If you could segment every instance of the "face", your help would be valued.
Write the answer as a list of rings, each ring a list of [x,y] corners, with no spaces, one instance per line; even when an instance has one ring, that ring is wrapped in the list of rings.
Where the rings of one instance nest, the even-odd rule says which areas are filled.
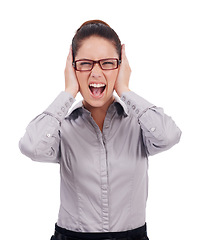
[[[90,107],[102,107],[106,105],[110,105],[114,99],[113,94],[115,82],[117,78],[118,73],[118,69],[110,70],[102,70],[99,64],[94,64],[93,70],[84,72],[76,71],[76,75],[79,83],[80,88],[80,92],[84,99],[83,102],[85,107],[89,108]],[[93,36],[84,40],[76,55],[75,60],[88,59],[96,61],[102,59],[111,58],[115,58],[119,59],[115,46],[110,41],[100,37]]]

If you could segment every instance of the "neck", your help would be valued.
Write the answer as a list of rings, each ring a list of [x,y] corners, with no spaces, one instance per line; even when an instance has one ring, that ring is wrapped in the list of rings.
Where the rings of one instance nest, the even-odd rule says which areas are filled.
[[[109,101],[108,101],[102,106],[98,107],[94,107],[90,105],[84,100],[83,103],[84,107],[89,111],[90,111],[93,118],[99,127],[102,132],[104,120],[108,109],[111,104],[112,104],[114,100],[114,96],[112,96]]]

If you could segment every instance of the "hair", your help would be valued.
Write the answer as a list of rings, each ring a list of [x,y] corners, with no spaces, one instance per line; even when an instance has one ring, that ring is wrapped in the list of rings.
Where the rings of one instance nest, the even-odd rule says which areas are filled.
[[[90,20],[83,23],[76,32],[72,40],[73,62],[75,58],[79,49],[80,48],[83,41],[84,40],[92,36],[98,36],[108,40],[112,42],[115,47],[120,59],[121,59],[121,42],[117,34],[106,22],[99,20]]]

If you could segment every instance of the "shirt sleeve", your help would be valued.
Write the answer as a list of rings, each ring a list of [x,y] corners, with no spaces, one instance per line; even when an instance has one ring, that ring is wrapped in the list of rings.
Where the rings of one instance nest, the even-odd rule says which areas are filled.
[[[60,155],[60,128],[63,121],[69,109],[75,100],[71,94],[66,92],[61,92],[53,102],[44,112],[33,119],[29,124],[26,129],[24,136],[20,139],[19,143],[19,147],[22,153],[34,161],[46,162],[59,163]]]
[[[143,141],[146,149],[146,153],[149,155],[153,155],[158,153],[169,149],[173,146],[179,142],[181,135],[181,131],[172,119],[172,118],[165,114],[162,108],[157,107],[135,93],[131,91],[130,92],[126,92],[122,94],[121,99],[127,107],[128,114],[132,115],[137,118],[139,123],[142,130]]]

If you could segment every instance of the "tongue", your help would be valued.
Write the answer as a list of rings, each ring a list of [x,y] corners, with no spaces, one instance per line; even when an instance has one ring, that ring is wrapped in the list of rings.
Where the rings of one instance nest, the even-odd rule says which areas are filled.
[[[95,87],[91,87],[92,94],[96,96],[98,96],[103,92],[104,88],[102,87],[97,88]]]

